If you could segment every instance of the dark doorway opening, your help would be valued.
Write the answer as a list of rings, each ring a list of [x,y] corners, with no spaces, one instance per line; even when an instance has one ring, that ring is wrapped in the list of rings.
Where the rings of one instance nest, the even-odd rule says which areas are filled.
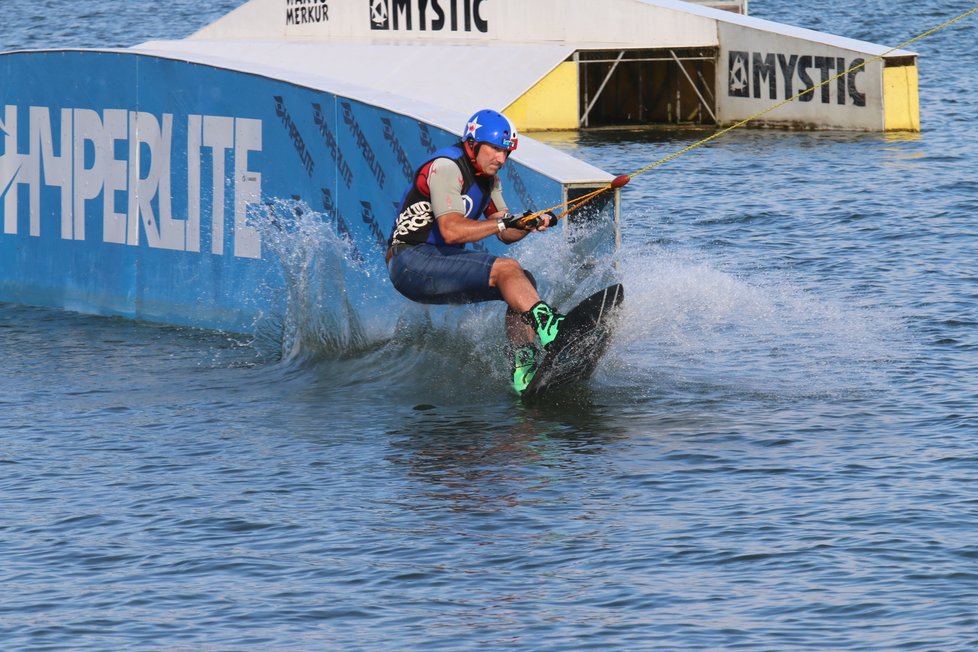
[[[596,127],[646,125],[716,125],[716,100],[714,94],[717,52],[715,48],[671,48],[666,49],[614,50],[597,50],[579,51],[574,55],[579,65],[580,91],[579,114],[581,128]]]

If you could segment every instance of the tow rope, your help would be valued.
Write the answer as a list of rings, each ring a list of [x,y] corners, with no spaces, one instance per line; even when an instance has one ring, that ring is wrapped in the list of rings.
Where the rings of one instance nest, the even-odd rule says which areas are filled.
[[[849,68],[816,85],[717,132],[632,173],[617,176],[607,185],[576,198],[537,212],[525,215],[521,221],[527,222],[546,213],[550,213],[560,219],[577,210],[605,192],[625,186],[630,180],[720,137],[733,130],[741,127],[772,111],[798,99],[805,95],[814,93],[818,89],[873,62],[880,60],[892,53],[933,34],[977,12],[977,6],[884,52]],[[559,209],[565,209],[558,213]]]

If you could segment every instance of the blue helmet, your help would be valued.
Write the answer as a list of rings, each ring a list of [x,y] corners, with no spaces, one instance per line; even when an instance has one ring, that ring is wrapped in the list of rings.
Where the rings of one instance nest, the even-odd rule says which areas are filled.
[[[517,148],[518,142],[518,134],[516,128],[507,117],[496,111],[489,109],[484,109],[474,114],[469,120],[462,135],[463,140],[471,140],[477,143],[489,143],[511,152]]]

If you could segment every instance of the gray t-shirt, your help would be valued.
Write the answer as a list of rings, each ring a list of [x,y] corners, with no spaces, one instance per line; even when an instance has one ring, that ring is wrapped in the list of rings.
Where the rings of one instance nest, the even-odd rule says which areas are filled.
[[[463,183],[462,173],[455,161],[447,158],[439,158],[432,162],[428,173],[427,180],[433,215],[436,219],[442,215],[449,213],[460,213],[465,215],[467,209],[461,194]],[[497,211],[507,211],[507,207],[503,198],[500,178],[496,174],[491,194],[491,201]]]

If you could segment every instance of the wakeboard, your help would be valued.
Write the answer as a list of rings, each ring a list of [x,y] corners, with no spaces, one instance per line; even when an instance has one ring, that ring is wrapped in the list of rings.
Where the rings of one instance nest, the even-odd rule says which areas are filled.
[[[613,317],[615,310],[623,301],[623,285],[614,284],[588,297],[567,314],[556,339],[552,342],[531,382],[521,395],[525,399],[532,399],[569,384],[585,381],[591,377],[607,347],[613,328]]]

